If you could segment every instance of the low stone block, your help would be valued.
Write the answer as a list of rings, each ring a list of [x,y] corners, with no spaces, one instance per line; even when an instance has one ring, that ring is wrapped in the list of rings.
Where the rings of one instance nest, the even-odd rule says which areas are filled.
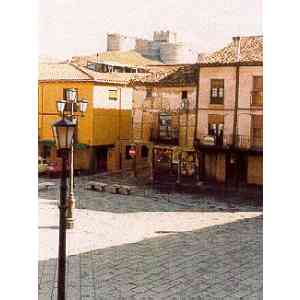
[[[130,186],[122,185],[120,188],[119,192],[122,194],[127,195],[129,195],[131,193],[132,189],[132,187]]]
[[[114,194],[118,194],[120,191],[121,186],[117,184],[113,184],[115,185],[112,185],[108,187],[109,192],[113,193]]]

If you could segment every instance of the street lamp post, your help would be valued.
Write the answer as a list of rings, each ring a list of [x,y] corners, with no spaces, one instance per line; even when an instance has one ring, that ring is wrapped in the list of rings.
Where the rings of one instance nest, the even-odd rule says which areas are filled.
[[[79,100],[77,96],[77,90],[72,88],[66,90],[66,99],[64,100],[57,101],[57,109],[62,115],[66,115],[71,121],[77,125],[77,119],[73,112],[79,110],[82,116],[83,116],[87,109],[88,101],[83,99]],[[68,202],[66,216],[66,229],[70,229],[74,228],[74,217],[73,210],[75,207],[75,202],[76,200],[74,194],[74,137],[71,144],[70,153],[70,176]],[[62,105],[63,102],[66,105]]]
[[[62,158],[62,166],[61,179],[60,192],[59,215],[59,238],[58,261],[58,300],[65,300],[65,276],[66,254],[66,215],[67,205],[66,201],[67,183],[67,166],[68,156],[72,142],[74,134],[75,128],[75,123],[67,119],[63,118],[52,125],[53,133],[58,151],[58,156]]]

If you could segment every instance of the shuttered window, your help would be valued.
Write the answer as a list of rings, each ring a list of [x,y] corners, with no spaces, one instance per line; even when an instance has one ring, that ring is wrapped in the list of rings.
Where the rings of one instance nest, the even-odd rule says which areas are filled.
[[[263,91],[263,77],[261,76],[254,76],[253,79],[253,90],[256,90]]]
[[[255,146],[262,146],[263,134],[263,116],[261,115],[253,115],[252,118],[252,145]]]
[[[224,80],[222,79],[211,79],[211,104],[224,104]]]
[[[224,124],[224,115],[220,114],[209,114],[208,117],[208,123],[211,124]]]
[[[253,82],[252,99],[251,103],[252,105],[261,106],[263,103],[263,76],[254,76],[253,78]]]

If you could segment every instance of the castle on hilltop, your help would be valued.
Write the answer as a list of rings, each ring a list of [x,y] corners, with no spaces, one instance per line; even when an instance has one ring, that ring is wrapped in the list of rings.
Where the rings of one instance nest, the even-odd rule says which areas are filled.
[[[176,33],[168,31],[154,31],[153,40],[150,40],[122,35],[118,33],[107,34],[107,51],[128,51],[133,50],[148,58],[153,59],[159,60],[166,64],[196,63],[198,54],[183,43],[178,42]]]

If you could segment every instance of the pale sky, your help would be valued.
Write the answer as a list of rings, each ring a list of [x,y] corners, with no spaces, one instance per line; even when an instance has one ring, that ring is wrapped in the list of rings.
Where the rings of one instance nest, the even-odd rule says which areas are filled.
[[[233,35],[251,35],[262,34],[262,0],[150,0],[129,0],[125,1],[119,0],[39,0],[39,51],[40,55],[59,57],[68,57],[81,54],[87,54],[106,51],[106,33],[117,32],[126,35],[152,39],[154,30],[168,30],[177,32],[180,40],[189,43],[197,52],[208,52],[221,48],[230,41]]]

